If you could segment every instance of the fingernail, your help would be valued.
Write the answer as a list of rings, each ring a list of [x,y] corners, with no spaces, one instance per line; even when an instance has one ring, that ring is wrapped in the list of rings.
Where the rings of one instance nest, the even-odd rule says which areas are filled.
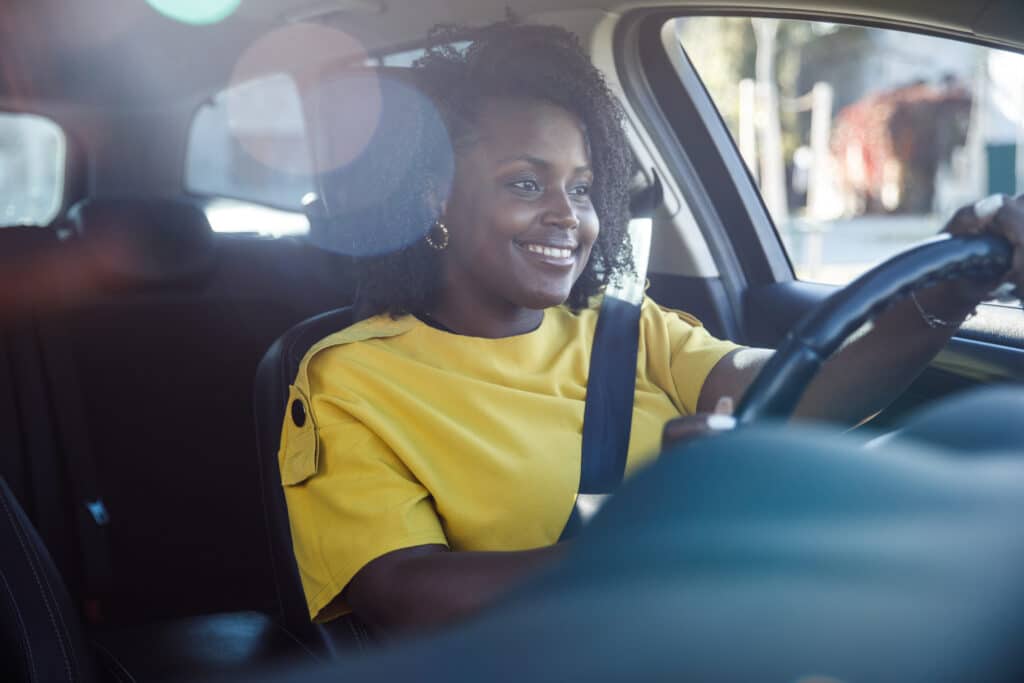
[[[718,414],[731,415],[734,409],[732,397],[726,396],[720,398],[717,402],[714,413]]]
[[[717,414],[713,414],[707,417],[707,425],[711,430],[722,431],[734,429],[736,426],[736,420],[732,415]]]
[[[1004,204],[1005,200],[1004,196],[1000,194],[994,194],[980,200],[974,204],[974,211],[976,216],[980,219],[988,218],[998,212]]]

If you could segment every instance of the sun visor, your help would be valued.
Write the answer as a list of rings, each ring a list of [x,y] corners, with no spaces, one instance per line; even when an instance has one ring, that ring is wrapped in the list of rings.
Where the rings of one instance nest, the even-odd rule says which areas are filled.
[[[421,238],[437,217],[436,210],[424,198],[427,177],[431,193],[443,200],[450,188],[454,166],[451,143],[441,115],[431,98],[414,82],[411,68],[369,68],[336,71],[307,86],[302,95],[316,171],[317,199],[306,207],[311,226],[310,239],[316,246],[353,256],[374,256],[398,250]]]
[[[89,199],[78,203],[68,212],[68,221],[82,244],[94,252],[97,262],[101,264],[113,283],[124,286],[185,284],[199,282],[213,270],[216,253],[212,230],[204,212],[192,204],[170,199]]]

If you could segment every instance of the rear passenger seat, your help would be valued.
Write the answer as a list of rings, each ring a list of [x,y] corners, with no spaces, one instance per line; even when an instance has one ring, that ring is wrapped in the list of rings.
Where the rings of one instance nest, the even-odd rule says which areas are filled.
[[[46,470],[21,437],[15,446],[23,458],[0,462],[4,475],[29,512],[75,594],[82,599],[85,590],[77,579],[87,567],[75,563],[80,550],[95,555],[95,548],[69,546],[71,484],[53,495],[69,457],[81,457],[83,444],[94,459],[97,486],[111,520],[104,530],[109,551],[109,587],[93,617],[108,624],[128,624],[213,612],[272,609],[274,597],[256,463],[251,384],[258,361],[273,339],[307,316],[350,303],[352,289],[344,260],[326,255],[300,241],[213,234],[202,211],[183,200],[92,200],[74,206],[63,229],[69,237],[59,242],[53,229],[30,229],[43,250],[72,252],[97,266],[86,292],[82,280],[65,289],[61,306],[47,306],[2,327],[7,363],[0,363],[0,380],[15,370],[24,374],[29,366],[11,351],[36,342],[38,377],[45,377],[54,432],[66,437],[62,454],[42,483],[34,480]],[[25,424],[27,380],[0,395],[0,419],[19,422],[10,434],[44,433]],[[81,416],[84,434],[68,439],[69,412]],[[52,355],[64,353],[68,365],[54,376]],[[0,246],[14,241],[13,233],[1,230]],[[37,488],[56,500],[38,501]]]
[[[69,499],[60,462],[51,405],[44,381],[44,366],[38,339],[38,315],[55,304],[56,291],[52,284],[52,272],[59,244],[55,230],[31,226],[0,228],[0,472],[47,545],[60,571],[74,580],[79,572],[68,505]]]

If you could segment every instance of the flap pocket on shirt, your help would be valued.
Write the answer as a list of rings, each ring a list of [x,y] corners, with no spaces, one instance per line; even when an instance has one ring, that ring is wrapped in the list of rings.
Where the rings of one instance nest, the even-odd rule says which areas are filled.
[[[307,397],[298,387],[292,385],[289,389],[289,394],[282,431],[279,461],[282,484],[288,486],[300,484],[317,473],[319,459],[319,442],[316,426]]]

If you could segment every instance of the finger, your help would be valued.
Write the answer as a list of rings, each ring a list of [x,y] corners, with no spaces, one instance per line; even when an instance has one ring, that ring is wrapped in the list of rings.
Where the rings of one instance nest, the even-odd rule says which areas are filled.
[[[994,217],[989,227],[989,231],[1005,238],[1014,248],[1012,266],[1003,281],[1012,283],[1016,285],[1018,296],[1024,291],[1024,201],[1019,197],[1001,208]]]
[[[734,405],[732,397],[728,396],[724,396],[719,398],[714,409],[713,414],[730,415],[734,412]]]
[[[984,198],[973,204],[962,207],[955,213],[945,227],[945,231],[955,235],[970,235],[982,232],[986,226],[997,212],[1007,203],[1009,198],[1005,195],[995,194]]]
[[[1019,197],[1006,203],[991,217],[990,230],[995,233],[1003,236],[1015,245],[1019,245],[1024,238],[1024,197]]]
[[[975,212],[973,206],[965,206],[957,210],[945,226],[944,231],[954,235],[966,235],[973,234],[979,231],[982,227]]]
[[[736,426],[736,419],[729,415],[711,414],[701,414],[672,420],[666,423],[663,429],[662,441],[664,447],[675,443],[730,430]]]
[[[985,221],[993,216],[1007,203],[1009,198],[1005,195],[999,194],[995,194],[984,198],[975,203],[972,207],[975,215],[979,221]]]
[[[707,431],[706,423],[702,421],[694,419],[680,419],[667,422],[663,430],[663,438],[670,440],[677,440],[698,435]]]

